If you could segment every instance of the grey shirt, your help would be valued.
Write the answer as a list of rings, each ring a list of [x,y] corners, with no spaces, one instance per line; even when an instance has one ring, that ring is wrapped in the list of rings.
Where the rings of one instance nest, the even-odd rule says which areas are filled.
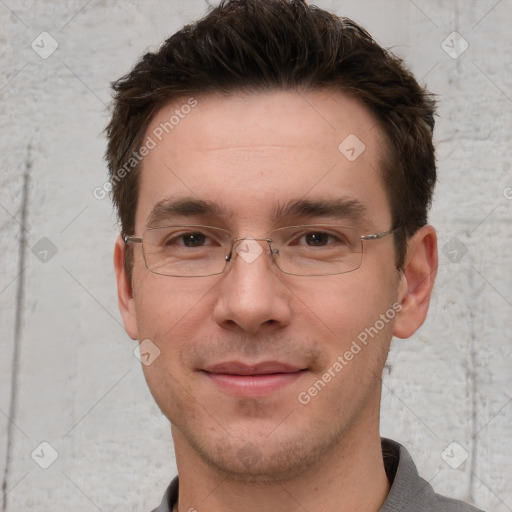
[[[387,475],[391,483],[390,491],[382,507],[379,512],[483,512],[478,509],[463,502],[444,497],[435,493],[431,485],[419,476],[413,460],[405,448],[395,441],[382,438],[382,445],[383,456]],[[153,512],[171,512],[178,499],[178,477],[175,477],[168,487],[161,503]]]

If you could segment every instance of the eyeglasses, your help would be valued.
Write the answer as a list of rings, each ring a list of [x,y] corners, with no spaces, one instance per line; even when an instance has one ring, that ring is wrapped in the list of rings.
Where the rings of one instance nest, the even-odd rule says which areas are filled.
[[[234,252],[244,259],[246,263],[253,263],[263,252],[261,241],[268,244],[268,254],[279,269],[286,274],[301,276],[321,276],[342,274],[358,269],[362,263],[363,241],[378,240],[391,234],[398,229],[363,236],[358,229],[352,227],[320,224],[283,227],[276,229],[269,233],[270,238],[233,238],[229,232],[221,228],[201,225],[178,225],[150,228],[143,232],[142,238],[131,236],[123,236],[126,244],[142,243],[143,256],[147,269],[156,274],[178,277],[206,277],[223,273],[234,258]]]

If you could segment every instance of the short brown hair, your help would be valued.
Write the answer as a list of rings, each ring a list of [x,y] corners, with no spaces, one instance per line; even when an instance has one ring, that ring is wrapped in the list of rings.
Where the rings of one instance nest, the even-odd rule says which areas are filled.
[[[395,233],[397,269],[403,268],[408,237],[426,223],[436,178],[436,166],[432,138],[434,125],[435,103],[433,95],[420,86],[403,61],[377,44],[369,33],[348,18],[341,18],[315,6],[308,6],[305,0],[224,0],[202,19],[184,27],[165,41],[158,51],[145,54],[130,72],[112,84],[114,96],[112,117],[106,129],[108,141],[106,154],[114,201],[123,234],[133,235],[137,203],[140,165],[133,162],[133,170],[127,173],[126,164],[141,147],[147,129],[155,113],[165,105],[179,98],[213,92],[224,94],[278,89],[285,90],[311,90],[329,87],[348,93],[359,99],[377,118],[388,143],[382,175],[390,202],[393,226],[402,228]]]

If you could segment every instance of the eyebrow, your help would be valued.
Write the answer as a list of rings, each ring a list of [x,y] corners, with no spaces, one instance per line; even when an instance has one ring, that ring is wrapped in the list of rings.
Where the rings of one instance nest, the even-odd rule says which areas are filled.
[[[150,227],[159,223],[165,220],[170,220],[174,217],[209,216],[219,217],[220,218],[225,217],[228,212],[218,204],[212,201],[206,200],[201,200],[193,198],[184,198],[176,200],[164,199],[155,204],[146,221],[146,226]]]
[[[362,221],[368,212],[366,208],[358,199],[343,197],[333,199],[306,200],[306,199],[291,200],[284,203],[275,202],[271,212],[271,220],[275,222],[290,218],[305,219],[319,217],[338,219],[346,219],[354,221]],[[213,201],[187,197],[179,199],[164,199],[155,204],[146,221],[146,227],[151,227],[164,221],[171,221],[176,217],[210,216],[225,220],[234,216],[232,211]]]
[[[275,221],[285,218],[292,218],[296,217],[301,218],[327,217],[337,219],[348,219],[354,221],[362,220],[368,213],[366,207],[358,200],[351,198],[342,197],[334,199],[308,200],[295,200],[289,201],[283,204],[275,203],[272,213],[272,219]]]

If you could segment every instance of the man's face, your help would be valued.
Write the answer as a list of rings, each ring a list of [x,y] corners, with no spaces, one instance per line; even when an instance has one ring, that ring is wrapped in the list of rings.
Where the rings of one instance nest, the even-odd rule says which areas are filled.
[[[172,423],[176,449],[240,478],[285,478],[308,468],[344,439],[366,432],[378,424],[381,374],[391,338],[400,277],[396,269],[392,235],[379,240],[363,242],[364,252],[360,269],[339,275],[314,277],[286,275],[275,266],[266,251],[250,262],[236,254],[223,275],[189,278],[161,276],[146,270],[140,245],[134,245],[133,296],[123,317],[129,334],[140,341],[148,339],[160,349],[160,355],[144,369],[146,380],[159,407]],[[265,238],[272,229],[291,225],[323,223],[355,226],[365,235],[392,229],[390,206],[380,173],[384,142],[374,117],[360,103],[338,92],[317,91],[305,96],[290,91],[227,97],[197,96],[198,105],[171,130],[143,160],[136,220],[136,236],[142,236],[155,205],[184,199],[212,201],[225,215],[196,214],[158,219],[158,224],[195,224],[222,227],[236,237]],[[301,200],[358,202],[362,207],[347,217],[297,215],[273,220],[274,207]],[[171,118],[179,103],[163,108],[151,122],[147,135]],[[279,373],[272,377],[239,375],[256,367],[263,373]],[[358,342],[359,352],[352,343],[365,331],[367,343]],[[322,376],[324,385],[317,385],[317,391],[308,391]]]

